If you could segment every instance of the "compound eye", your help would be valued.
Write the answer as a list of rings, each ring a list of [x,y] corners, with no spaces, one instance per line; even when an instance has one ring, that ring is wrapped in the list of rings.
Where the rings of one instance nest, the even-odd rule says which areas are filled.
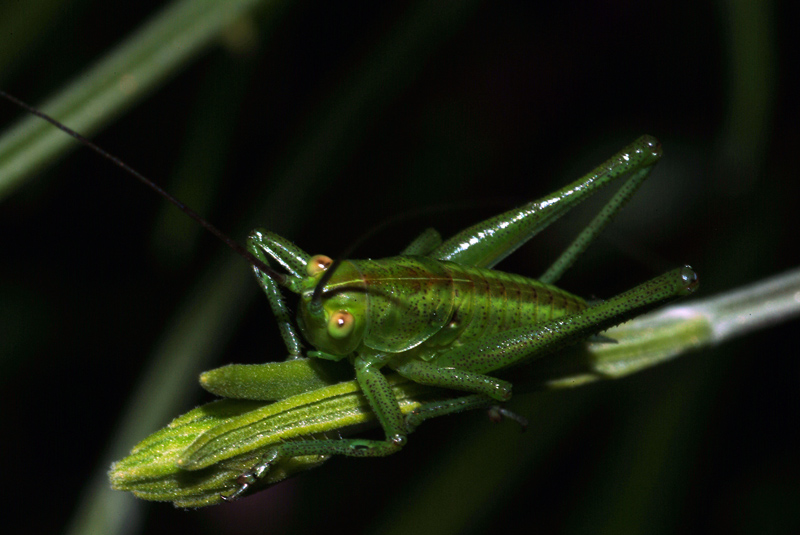
[[[331,258],[324,255],[313,255],[310,259],[306,267],[307,274],[312,277],[313,277],[327,270],[327,268],[334,262]]]
[[[346,311],[340,310],[331,315],[328,324],[328,332],[331,337],[337,339],[341,339],[347,337],[353,330],[355,321],[353,315]]]

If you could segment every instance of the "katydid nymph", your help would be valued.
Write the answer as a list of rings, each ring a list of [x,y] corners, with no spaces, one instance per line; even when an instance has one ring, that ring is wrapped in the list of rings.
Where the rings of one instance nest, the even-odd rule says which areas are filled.
[[[396,257],[377,260],[344,260],[337,263],[322,255],[310,256],[281,237],[263,230],[254,230],[249,239],[250,250],[264,262],[277,261],[289,274],[279,280],[254,265],[256,275],[278,319],[289,315],[278,290],[279,285],[300,296],[297,329],[286,320],[279,323],[291,357],[300,355],[300,336],[317,349],[306,353],[311,357],[333,360],[348,359],[354,367],[357,380],[385,434],[385,440],[341,439],[289,442],[271,449],[260,463],[238,480],[238,488],[224,498],[233,499],[243,494],[280,458],[307,455],[385,456],[400,450],[407,440],[408,421],[401,412],[381,368],[388,367],[407,379],[421,384],[481,394],[500,402],[509,400],[513,385],[488,374],[516,365],[584,339],[696,289],[699,280],[689,266],[676,269],[604,302],[590,306],[586,301],[553,285],[645,180],[662,154],[658,140],[644,135],[584,177],[543,198],[473,225],[443,242],[432,228],[421,235]],[[494,265],[578,203],[612,181],[625,177],[625,182],[597,216],[538,280],[492,270]],[[460,410],[458,403],[444,404],[435,412],[437,416]]]
[[[222,498],[228,500],[245,495],[279,461],[298,456],[325,456],[378,457],[398,452],[406,442],[409,431],[424,419],[464,410],[458,400],[446,401],[424,414],[404,416],[384,372],[390,370],[415,383],[473,394],[503,403],[512,395],[512,383],[493,377],[493,373],[531,360],[596,335],[609,328],[696,289],[699,279],[689,266],[677,268],[606,301],[591,303],[555,286],[557,281],[643,183],[661,156],[661,146],[653,136],[642,136],[585,176],[547,196],[478,223],[445,240],[430,228],[394,257],[374,260],[332,259],[322,255],[309,255],[286,239],[263,229],[251,233],[246,251],[160,188],[71,130],[3,93],[6,97],[52,123],[111,160],[163,195],[248,260],[277,320],[290,360],[302,356],[337,361],[347,360],[354,368],[356,380],[384,433],[384,439],[314,438],[282,443],[259,453],[259,459],[239,476]],[[624,182],[604,207],[540,278],[534,279],[491,269],[503,258],[599,189],[621,178]],[[201,435],[183,454],[177,464],[188,471],[198,469],[199,449],[215,438]],[[297,320],[293,322],[281,289],[299,296]],[[237,398],[239,389],[204,383],[207,388],[224,397]],[[250,392],[258,392],[258,383],[247,385]]]

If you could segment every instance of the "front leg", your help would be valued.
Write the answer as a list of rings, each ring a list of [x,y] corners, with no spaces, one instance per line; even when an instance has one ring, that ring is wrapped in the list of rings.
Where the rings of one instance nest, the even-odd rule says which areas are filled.
[[[248,238],[248,249],[257,258],[267,264],[277,262],[288,271],[291,276],[297,278],[302,277],[310,256],[288,240],[274,233],[261,229],[255,229]],[[293,324],[291,315],[285,303],[278,284],[271,277],[254,266],[253,269],[258,282],[265,294],[278,324],[280,332],[289,354],[287,360],[299,358],[302,352],[302,339]]]

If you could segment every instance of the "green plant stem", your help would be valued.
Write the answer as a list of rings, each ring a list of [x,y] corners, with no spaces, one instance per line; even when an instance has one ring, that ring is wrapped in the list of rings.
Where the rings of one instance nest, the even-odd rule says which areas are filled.
[[[554,355],[535,367],[535,375],[527,381],[526,390],[548,389],[578,386],[601,379],[620,378],[700,348],[714,346],[733,338],[786,321],[800,315],[800,268],[715,297],[676,304],[636,318],[629,322],[608,330],[604,334],[620,343],[591,343],[570,358]]]

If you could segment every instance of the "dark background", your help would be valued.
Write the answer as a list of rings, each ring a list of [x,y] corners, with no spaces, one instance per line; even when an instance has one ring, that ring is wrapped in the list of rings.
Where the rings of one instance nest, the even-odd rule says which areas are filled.
[[[280,232],[309,252],[337,255],[362,234],[398,213],[408,216],[368,239],[354,256],[389,256],[429,225],[447,235],[479,219],[550,192],[587,171],[644,132],[662,140],[665,158],[625,211],[559,285],[580,295],[608,297],[685,262],[701,274],[700,296],[709,296],[800,265],[797,169],[798,107],[796,23],[784,2],[593,2],[587,3],[477,2],[405,3],[300,1],[254,19],[255,41],[243,52],[220,46],[201,56],[94,139],[180,197],[240,241],[257,225]],[[398,531],[477,533],[517,530],[520,524],[539,533],[709,533],[796,533],[800,527],[800,466],[796,433],[799,411],[796,321],[620,380],[571,391],[518,397],[510,406],[532,420],[524,436],[510,423],[491,427],[483,414],[464,415],[423,425],[400,455],[378,460],[341,459],[238,503],[187,512],[149,503],[137,527],[147,533],[274,533],[305,530]],[[82,148],[17,190],[0,208],[0,341],[3,431],[2,455],[5,517],[35,533],[58,532],[68,524],[149,356],[184,301],[205,298],[198,276],[234,254],[187,223],[161,200]],[[116,4],[75,0],[3,66],[1,87],[35,104],[60,88],[153,14],[160,2]],[[268,309],[252,284],[251,297],[233,312],[234,334],[223,333],[213,365],[283,359],[284,351]],[[591,207],[569,216],[499,267],[532,277],[540,273],[592,214]],[[379,51],[409,24],[418,24],[402,60]],[[180,413],[212,397],[191,386]],[[0,125],[8,124],[21,113],[0,103]],[[495,485],[489,497],[472,504],[475,487]]]

